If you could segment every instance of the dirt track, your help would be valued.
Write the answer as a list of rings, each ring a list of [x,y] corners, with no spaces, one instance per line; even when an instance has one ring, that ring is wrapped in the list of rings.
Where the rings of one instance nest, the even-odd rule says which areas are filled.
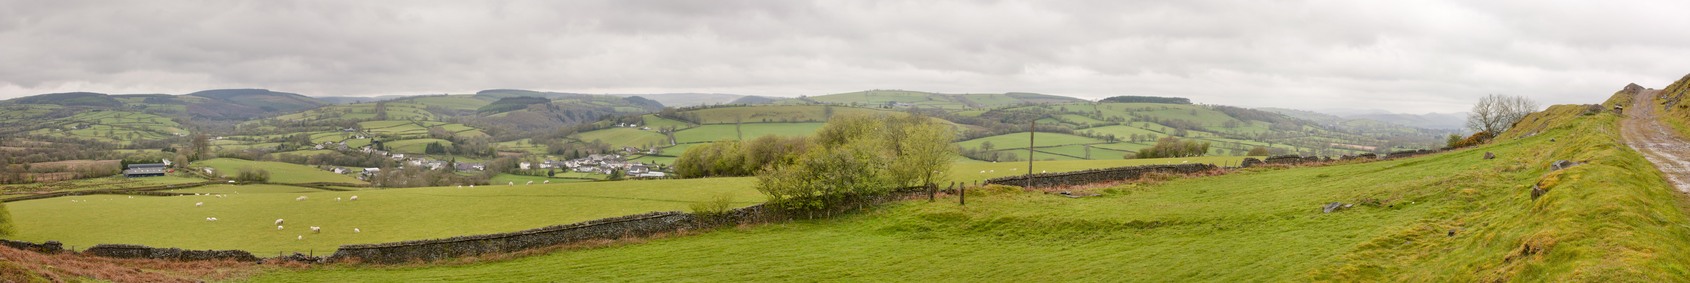
[[[1633,99],[1633,103],[1625,108],[1626,117],[1622,123],[1622,135],[1628,145],[1640,152],[1664,174],[1667,180],[1681,192],[1690,193],[1690,142],[1679,135],[1657,117],[1653,101],[1659,90],[1643,90]]]

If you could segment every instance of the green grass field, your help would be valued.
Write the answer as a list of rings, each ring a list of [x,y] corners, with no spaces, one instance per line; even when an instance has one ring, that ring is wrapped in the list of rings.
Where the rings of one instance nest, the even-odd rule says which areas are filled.
[[[1003,149],[1026,148],[1029,144],[1029,134],[1025,132],[1001,135],[979,138],[956,143],[964,148],[979,148],[984,142],[992,142],[994,149]],[[1080,144],[1084,144],[1103,143],[1104,141],[1092,138],[1073,135],[1054,133],[1038,133],[1033,137],[1038,147]]]
[[[739,126],[737,131],[736,126],[731,124],[723,125],[705,125],[681,131],[675,133],[677,143],[711,142],[725,140],[738,140],[741,131],[743,131],[743,137],[748,140],[766,135],[789,136],[807,136],[813,134],[822,127],[823,123],[748,123]]]
[[[574,138],[583,141],[602,141],[616,148],[625,147],[631,147],[646,148],[654,146],[669,146],[669,141],[667,136],[658,133],[654,130],[641,130],[637,128],[610,128],[605,129],[576,134]]]
[[[452,142],[445,140],[428,138],[426,139],[409,139],[384,142],[386,148],[391,151],[400,153],[419,154],[423,154],[428,144],[434,143],[438,143],[448,148],[452,146]]]
[[[350,176],[342,175],[308,166],[277,162],[255,161],[227,158],[212,159],[194,162],[192,166],[213,168],[220,174],[226,176],[235,176],[242,168],[262,169],[271,173],[270,183],[310,183],[323,182],[346,183],[365,183]]]
[[[262,194],[285,193],[304,193],[329,192],[326,190],[306,187],[266,184],[250,184],[244,185],[222,184],[216,184],[186,189],[168,190],[165,192],[224,194]]]
[[[761,195],[750,188],[751,178],[724,178],[720,179],[601,182],[537,185],[421,188],[374,190],[351,192],[303,192],[282,186],[260,185],[206,187],[194,189],[203,192],[226,193],[226,197],[202,196],[157,197],[94,195],[6,203],[20,233],[7,239],[34,241],[57,240],[80,249],[99,243],[121,243],[192,249],[241,249],[263,256],[274,256],[277,252],[314,251],[320,255],[331,253],[342,244],[377,243],[516,231],[595,219],[657,211],[688,210],[691,203],[710,199],[718,195],[731,195],[740,206],[762,201]],[[272,221],[285,218],[284,230],[277,230]],[[308,226],[323,226],[322,234],[310,233]],[[361,197],[358,201],[344,200],[354,195]],[[208,222],[205,217],[218,217],[218,221]],[[205,202],[204,207],[194,207],[195,202]],[[298,196],[307,196],[308,200],[296,201]]]
[[[1380,162],[1293,169],[1251,170],[1227,175],[1118,186],[1100,190],[1102,197],[1074,199],[1016,190],[976,190],[965,208],[950,196],[938,202],[909,201],[842,218],[724,229],[703,234],[650,240],[622,246],[566,251],[502,261],[427,267],[328,267],[303,270],[280,270],[254,278],[258,282],[478,280],[489,281],[1154,281],[1378,281],[1445,282],[1449,281],[1658,282],[1690,280],[1690,222],[1683,197],[1672,190],[1640,156],[1618,143],[1613,114],[1577,117],[1577,106],[1550,108],[1563,124],[1529,138],[1431,156]],[[1570,169],[1551,172],[1547,165],[1562,158],[1587,162]],[[1357,205],[1335,213],[1321,213],[1321,206],[1332,201]],[[1542,199],[1532,199],[1526,189],[1535,182],[1551,189]],[[1498,153],[1495,160],[1480,159],[1484,152]]]

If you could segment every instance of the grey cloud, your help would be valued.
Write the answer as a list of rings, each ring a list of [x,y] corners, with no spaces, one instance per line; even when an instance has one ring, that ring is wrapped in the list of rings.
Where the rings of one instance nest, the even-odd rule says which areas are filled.
[[[1690,28],[1690,20],[1676,15],[1690,4],[1666,1],[1615,3],[1517,1],[771,1],[189,1],[145,2],[5,1],[0,6],[0,80],[0,98],[64,91],[180,93],[209,88],[256,87],[315,95],[363,95],[462,92],[493,87],[592,92],[717,92],[783,96],[814,95],[868,89],[906,89],[948,92],[1028,91],[1093,98],[1124,94],[1186,96],[1205,103],[1316,109],[1361,105],[1404,112],[1461,111],[1481,94],[1496,93],[1528,95],[1546,103],[1590,103],[1632,81],[1658,88],[1690,71],[1690,38],[1672,36]]]

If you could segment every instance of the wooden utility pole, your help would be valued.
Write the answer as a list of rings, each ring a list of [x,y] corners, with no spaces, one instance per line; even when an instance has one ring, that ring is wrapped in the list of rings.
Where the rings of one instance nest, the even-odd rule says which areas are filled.
[[[1036,126],[1036,119],[1029,123],[1028,167],[1026,173],[1024,188],[1031,188],[1032,178],[1031,173],[1033,169],[1034,151],[1033,149],[1035,144]]]

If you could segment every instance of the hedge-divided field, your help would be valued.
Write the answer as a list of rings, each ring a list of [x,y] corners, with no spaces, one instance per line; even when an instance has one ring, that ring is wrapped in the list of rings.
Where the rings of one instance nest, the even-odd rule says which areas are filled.
[[[1613,114],[1577,117],[1577,111],[1558,106],[1549,110],[1559,125],[1531,137],[1425,157],[1313,168],[1249,170],[1227,175],[1119,186],[1098,190],[1103,196],[1077,199],[1008,189],[976,190],[965,208],[949,197],[938,202],[910,201],[843,218],[724,229],[697,235],[648,240],[640,243],[470,264],[416,267],[325,267],[302,270],[279,270],[253,279],[257,281],[410,281],[433,280],[531,281],[1145,281],[1465,281],[1656,281],[1690,281],[1690,222],[1683,199],[1643,159],[1620,143]],[[1585,163],[1555,172],[1547,165],[1561,158]],[[1323,206],[1334,201],[1354,206],[1334,213],[1322,213]],[[1536,182],[1550,191],[1541,198],[1532,198],[1528,189]],[[1497,159],[1481,159],[1486,152],[1496,153]]]

